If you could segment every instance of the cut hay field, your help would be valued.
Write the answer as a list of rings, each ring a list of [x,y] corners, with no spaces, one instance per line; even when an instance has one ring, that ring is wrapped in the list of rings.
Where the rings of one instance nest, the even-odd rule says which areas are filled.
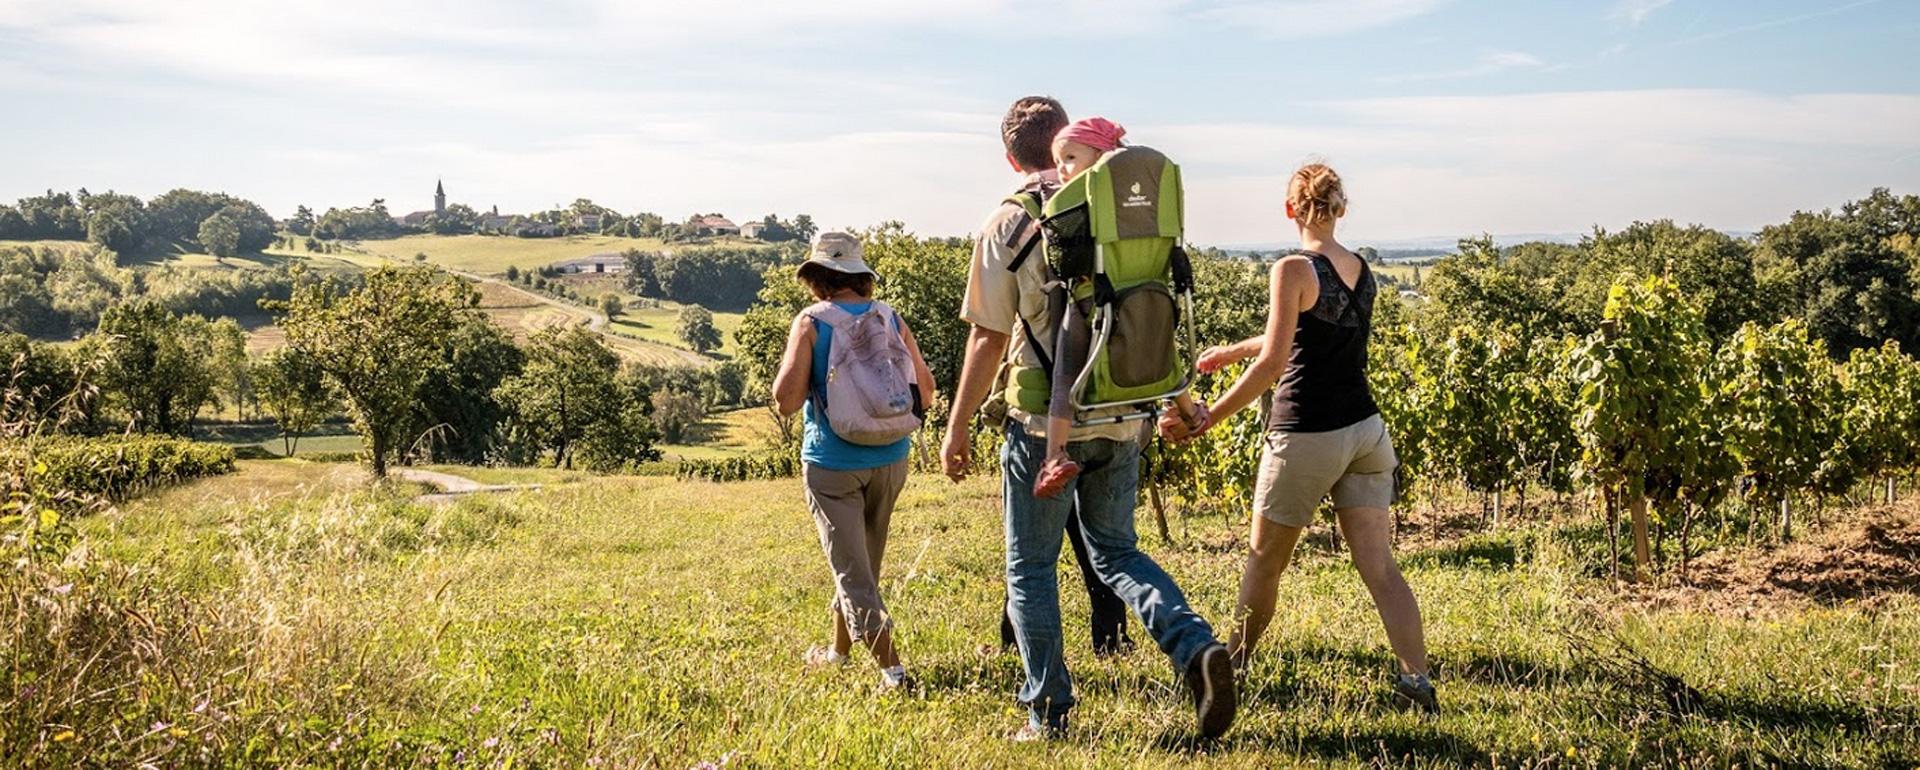
[[[1281,617],[1244,682],[1245,711],[1221,742],[1193,742],[1186,697],[1165,659],[1149,644],[1114,659],[1088,653],[1084,594],[1065,591],[1067,650],[1081,701],[1072,733],[1052,745],[1011,745],[1019,663],[993,648],[1003,588],[998,484],[914,477],[896,512],[883,585],[917,693],[883,695],[868,664],[810,672],[799,654],[826,637],[830,578],[796,481],[715,484],[528,471],[511,478],[548,487],[433,506],[408,502],[414,490],[365,490],[355,467],[279,461],[243,463],[241,473],[167,491],[82,521],[84,551],[99,565],[135,565],[125,583],[35,586],[25,607],[122,607],[91,616],[103,655],[86,680],[94,705],[55,724],[13,719],[0,753],[27,766],[660,767],[1268,768],[1300,765],[1444,767],[1790,766],[1911,768],[1920,758],[1920,602],[1909,589],[1858,600],[1746,601],[1735,607],[1618,589],[1594,578],[1594,562],[1575,551],[1586,525],[1535,521],[1491,534],[1410,525],[1402,562],[1426,612],[1444,709],[1431,719],[1389,705],[1390,657],[1358,577],[1316,527],[1280,590]],[[1227,619],[1245,546],[1236,521],[1176,520],[1178,544],[1145,540],[1207,618]],[[1920,511],[1911,498],[1894,514],[1912,526]]]
[[[412,235],[393,239],[359,241],[356,248],[370,256],[403,263],[413,262],[416,254],[426,253],[428,262],[454,269],[491,275],[504,273],[510,265],[525,271],[557,262],[603,253],[629,250],[658,251],[669,247],[660,239],[588,235],[547,238],[522,238],[507,236],[462,235]],[[762,246],[758,241],[719,238],[712,243]],[[676,244],[675,249],[688,247]]]
[[[551,327],[590,326],[600,317],[595,311],[535,294],[494,280],[480,280],[472,282],[480,295],[478,310],[486,314],[493,323],[523,343],[535,332]],[[608,333],[602,335],[608,346],[625,360],[656,366],[707,366],[712,360],[676,346],[636,334]],[[285,334],[276,324],[260,323],[248,327],[248,350],[256,355],[285,345]]]

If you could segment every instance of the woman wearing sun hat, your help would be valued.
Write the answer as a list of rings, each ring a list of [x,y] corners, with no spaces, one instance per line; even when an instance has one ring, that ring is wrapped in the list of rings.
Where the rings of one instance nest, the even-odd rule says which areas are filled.
[[[908,474],[909,437],[878,446],[849,441],[836,433],[824,409],[835,319],[846,320],[877,312],[899,335],[910,357],[922,404],[933,395],[933,379],[910,330],[888,306],[871,298],[878,275],[864,261],[860,239],[843,231],[818,233],[806,261],[798,268],[797,278],[819,302],[795,316],[774,386],[775,403],[783,416],[805,410],[802,454],[807,500],[836,582],[831,611],[834,627],[832,645],[810,648],[804,657],[810,666],[845,664],[856,639],[871,652],[882,671],[882,686],[893,690],[909,683],[891,636],[892,621],[880,596],[878,582],[892,508]]]

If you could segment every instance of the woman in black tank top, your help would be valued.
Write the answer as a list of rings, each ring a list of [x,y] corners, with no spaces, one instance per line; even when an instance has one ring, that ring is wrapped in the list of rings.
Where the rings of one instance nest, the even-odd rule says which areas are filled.
[[[1354,562],[1376,605],[1401,668],[1394,690],[1404,702],[1427,711],[1438,709],[1426,659],[1423,626],[1418,604],[1391,555],[1393,475],[1397,462],[1367,382],[1368,344],[1376,286],[1368,266],[1334,239],[1335,223],[1345,213],[1346,198],[1339,176],[1323,164],[1302,167],[1288,184],[1287,215],[1298,226],[1302,248],[1282,258],[1272,270],[1269,319],[1264,335],[1205,351],[1197,364],[1204,373],[1247,358],[1255,359],[1230,389],[1204,412],[1202,430],[1228,419],[1276,385],[1262,459],[1251,538],[1252,546],[1240,587],[1236,627],[1228,644],[1237,665],[1244,666],[1275,611],[1278,580],[1317,507],[1330,495]],[[1173,441],[1192,437],[1176,417],[1161,420],[1161,433]]]
[[[1378,414],[1366,378],[1372,309],[1376,290],[1373,276],[1363,260],[1347,255],[1361,267],[1356,285],[1350,289],[1331,258],[1314,251],[1295,251],[1309,261],[1319,288],[1310,308],[1299,314],[1285,371],[1274,394],[1269,420],[1269,430],[1304,432],[1328,431],[1346,427]]]

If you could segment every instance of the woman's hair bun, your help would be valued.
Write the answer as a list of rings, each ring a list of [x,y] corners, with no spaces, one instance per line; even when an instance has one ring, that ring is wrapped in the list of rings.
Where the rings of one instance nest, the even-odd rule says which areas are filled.
[[[1310,226],[1335,220],[1345,215],[1347,207],[1347,199],[1341,178],[1330,166],[1322,162],[1314,162],[1301,166],[1293,175],[1288,186],[1287,201],[1292,207],[1295,219],[1303,225]]]

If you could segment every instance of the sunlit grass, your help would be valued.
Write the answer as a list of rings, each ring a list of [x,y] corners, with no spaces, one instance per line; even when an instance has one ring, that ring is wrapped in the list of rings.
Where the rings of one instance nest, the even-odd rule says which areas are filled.
[[[264,739],[292,764],[412,766],[445,762],[680,768],[733,757],[733,766],[960,767],[1266,767],[1323,761],[1341,765],[1488,765],[1540,760],[1575,766],[1795,763],[1849,766],[1912,766],[1920,702],[1920,603],[1911,598],[1745,617],[1702,610],[1650,610],[1587,578],[1553,540],[1516,532],[1428,546],[1406,555],[1407,573],[1426,610],[1445,711],[1432,721],[1396,711],[1387,701],[1390,661],[1373,609],[1353,571],[1317,530],[1285,580],[1271,642],[1246,679],[1247,706],[1233,733],[1216,745],[1192,743],[1186,697],[1168,663],[1133,625],[1142,648],[1123,658],[1096,661],[1086,648],[1086,604],[1069,566],[1062,576],[1068,652],[1082,702],[1072,736],[1053,746],[1013,746],[1003,739],[1021,719],[1011,696],[1020,678],[1015,658],[979,651],[997,640],[1002,560],[998,486],[989,478],[958,485],[916,476],[900,500],[882,583],[906,658],[923,689],[912,698],[883,697],[865,661],[835,672],[804,671],[800,651],[825,639],[829,575],[796,481],[712,484],[543,472],[518,478],[556,481],[540,491],[474,496],[437,509],[354,491],[348,466],[247,462],[239,475],[195,483],[87,522],[89,542],[238,612],[257,614],[253,663],[271,682],[293,677],[338,691],[326,702],[302,693],[221,735],[267,730],[272,719],[294,723]],[[1209,517],[1174,522],[1179,545],[1145,540],[1207,618],[1227,618],[1244,548],[1238,525]],[[1706,695],[1701,708],[1676,714],[1642,683],[1623,678],[1568,642],[1569,634],[1617,636]],[[190,668],[157,679],[160,702],[174,688],[190,689],[219,674]],[[103,723],[72,727],[102,758],[115,741]]]

